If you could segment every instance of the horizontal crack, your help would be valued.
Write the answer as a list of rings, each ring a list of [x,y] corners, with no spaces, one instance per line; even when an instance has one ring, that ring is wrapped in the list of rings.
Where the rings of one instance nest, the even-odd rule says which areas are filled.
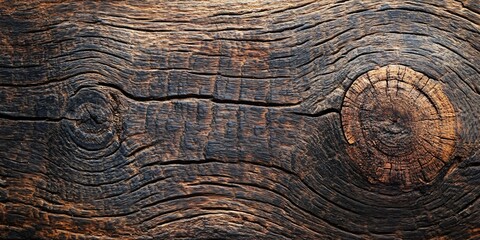
[[[292,103],[261,102],[244,100],[218,99],[211,95],[201,94],[187,94],[175,95],[159,97],[155,97],[151,96],[145,97],[134,96],[133,94],[129,93],[115,84],[107,83],[98,83],[99,86],[103,86],[115,89],[121,92],[125,96],[133,100],[138,101],[162,101],[185,100],[194,99],[207,100],[219,104],[229,104],[246,105],[262,107],[292,107],[300,105],[302,102],[300,101]]]
[[[339,109],[333,108],[329,108],[325,109],[315,113],[311,113],[295,112],[290,112],[293,114],[302,116],[313,117],[318,117],[332,113],[336,113],[340,115],[341,114]]]
[[[38,117],[24,116],[20,116],[9,114],[4,112],[0,112],[0,119],[4,119],[18,121],[41,121],[54,122],[58,122],[64,119],[66,118],[60,118],[42,117]]]

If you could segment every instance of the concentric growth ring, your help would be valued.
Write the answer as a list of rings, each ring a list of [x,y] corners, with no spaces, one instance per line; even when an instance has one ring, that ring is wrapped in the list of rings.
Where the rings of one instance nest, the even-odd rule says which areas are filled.
[[[89,151],[106,151],[109,146],[118,141],[118,122],[115,104],[115,101],[108,95],[97,89],[83,89],[70,99],[65,116],[67,120],[63,122],[64,128],[68,135],[79,148],[79,149]]]
[[[356,79],[346,93],[341,112],[344,133],[349,145],[348,152],[351,158],[366,175],[370,182],[378,182],[406,187],[431,181],[437,176],[440,170],[450,159],[454,149],[455,141],[455,112],[452,105],[437,81],[430,79],[423,74],[404,66],[392,65],[370,71]]]

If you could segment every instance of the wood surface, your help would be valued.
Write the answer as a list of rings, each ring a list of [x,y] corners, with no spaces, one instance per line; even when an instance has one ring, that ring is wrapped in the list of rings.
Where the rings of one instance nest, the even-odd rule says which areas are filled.
[[[238,1],[94,1],[0,0],[0,239],[379,239],[480,239],[480,2],[476,0],[370,0],[276,1],[272,0]]]

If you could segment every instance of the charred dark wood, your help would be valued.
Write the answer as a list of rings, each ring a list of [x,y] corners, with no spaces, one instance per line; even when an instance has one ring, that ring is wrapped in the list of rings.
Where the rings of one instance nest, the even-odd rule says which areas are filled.
[[[161,239],[194,238],[287,239],[396,239],[475,239],[480,237],[480,3],[472,0],[416,1],[176,1],[0,1],[0,239]]]

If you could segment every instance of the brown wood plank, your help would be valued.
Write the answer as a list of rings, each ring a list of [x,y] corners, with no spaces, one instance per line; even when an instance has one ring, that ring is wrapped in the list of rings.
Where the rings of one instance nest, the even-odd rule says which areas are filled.
[[[474,0],[413,1],[334,0],[314,1],[42,1],[0,1],[0,239],[176,239],[180,238],[283,239],[475,239],[480,236],[480,80],[480,4]],[[396,65],[410,73],[382,78],[379,85],[368,77]],[[408,138],[398,134],[398,127],[384,121],[395,115],[409,133]],[[399,167],[391,174],[392,163]]]

